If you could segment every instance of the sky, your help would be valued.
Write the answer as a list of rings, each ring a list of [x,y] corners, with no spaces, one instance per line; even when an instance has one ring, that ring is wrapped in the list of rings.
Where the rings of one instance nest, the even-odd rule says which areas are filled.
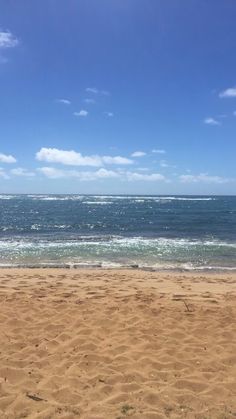
[[[38,2],[30,0],[0,0],[0,193],[178,194],[236,194],[236,53],[235,0],[113,0],[42,0]]]

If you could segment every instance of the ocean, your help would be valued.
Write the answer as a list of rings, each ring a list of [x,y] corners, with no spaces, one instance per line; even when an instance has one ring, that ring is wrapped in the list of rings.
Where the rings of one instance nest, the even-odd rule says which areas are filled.
[[[118,268],[122,267],[161,270],[236,270],[236,196],[165,196],[71,195],[5,195],[0,195],[0,266],[59,267],[91,267]]]

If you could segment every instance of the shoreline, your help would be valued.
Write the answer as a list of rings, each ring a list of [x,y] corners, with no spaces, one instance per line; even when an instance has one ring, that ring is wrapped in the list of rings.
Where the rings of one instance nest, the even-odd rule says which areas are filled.
[[[117,266],[117,264],[113,265],[109,263],[107,266],[99,263],[94,263],[89,264],[85,263],[52,263],[18,264],[9,264],[0,264],[0,270],[15,269],[23,270],[26,269],[31,269],[35,270],[39,269],[48,270],[54,269],[63,270],[72,270],[77,271],[83,270],[120,271],[124,270],[135,271],[154,272],[159,273],[188,273],[192,274],[197,273],[208,274],[215,273],[215,274],[219,273],[226,274],[231,272],[236,274],[236,267],[217,267],[213,266],[193,267],[186,268],[180,267],[166,267],[140,266],[138,264],[130,265],[123,265]]]
[[[129,280],[135,281],[138,276],[150,282],[153,278],[166,280],[167,278],[174,281],[179,278],[191,280],[192,276],[194,278],[202,279],[207,282],[209,276],[209,278],[215,277],[223,281],[226,279],[231,279],[236,284],[236,272],[231,270],[227,271],[216,271],[212,270],[208,271],[198,270],[191,271],[174,269],[172,270],[166,269],[158,270],[150,268],[123,267],[119,268],[106,268],[98,266],[89,267],[87,266],[82,266],[74,268],[69,267],[45,266],[46,267],[39,266],[5,267],[0,266],[0,282],[1,280],[1,276],[14,273],[14,279],[18,273],[20,277],[25,274],[42,274],[48,282],[49,278],[48,274],[53,274],[53,278],[57,274],[65,278],[76,277],[80,278],[88,273],[89,280],[93,277],[98,276],[101,280],[104,274],[106,277],[115,278],[117,273],[119,277],[123,275],[129,275]]]

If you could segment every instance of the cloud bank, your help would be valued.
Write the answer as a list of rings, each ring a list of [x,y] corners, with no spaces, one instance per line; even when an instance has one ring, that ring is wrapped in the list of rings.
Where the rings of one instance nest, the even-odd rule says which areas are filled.
[[[73,150],[68,151],[66,150],[61,150],[54,148],[43,148],[35,154],[38,161],[43,161],[51,163],[58,163],[66,165],[79,166],[88,166],[99,167],[105,164],[111,165],[115,164],[116,165],[126,165],[133,164],[133,161],[125,157],[117,156],[102,156],[96,155],[88,156],[84,156],[80,153]]]
[[[27,169],[19,167],[20,168],[17,168],[13,169],[9,172],[15,176],[30,177],[34,177],[35,175],[35,173],[27,170]]]
[[[181,183],[196,183],[200,182],[205,183],[222,184],[227,183],[234,181],[234,179],[226,178],[219,176],[211,176],[206,173],[201,173],[203,174],[195,175],[183,175],[179,176],[179,179]]]
[[[37,169],[39,173],[43,174],[45,176],[50,179],[70,178],[74,178],[80,181],[92,181],[108,179],[117,179],[130,182],[135,181],[149,181],[153,182],[158,181],[166,181],[167,179],[162,175],[158,173],[148,174],[143,174],[134,172],[126,171],[119,171],[108,170],[104,168],[101,168],[95,171],[87,171],[67,170],[63,170],[51,167],[42,167]]]

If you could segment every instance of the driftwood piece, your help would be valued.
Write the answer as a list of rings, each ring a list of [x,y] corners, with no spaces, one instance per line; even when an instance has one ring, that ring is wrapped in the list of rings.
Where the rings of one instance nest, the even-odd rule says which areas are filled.
[[[27,392],[26,396],[31,399],[38,402],[39,401],[48,401],[44,399],[35,395],[32,395],[28,393]]]
[[[184,299],[181,301],[183,301],[188,312],[192,312],[191,311],[188,305]]]

